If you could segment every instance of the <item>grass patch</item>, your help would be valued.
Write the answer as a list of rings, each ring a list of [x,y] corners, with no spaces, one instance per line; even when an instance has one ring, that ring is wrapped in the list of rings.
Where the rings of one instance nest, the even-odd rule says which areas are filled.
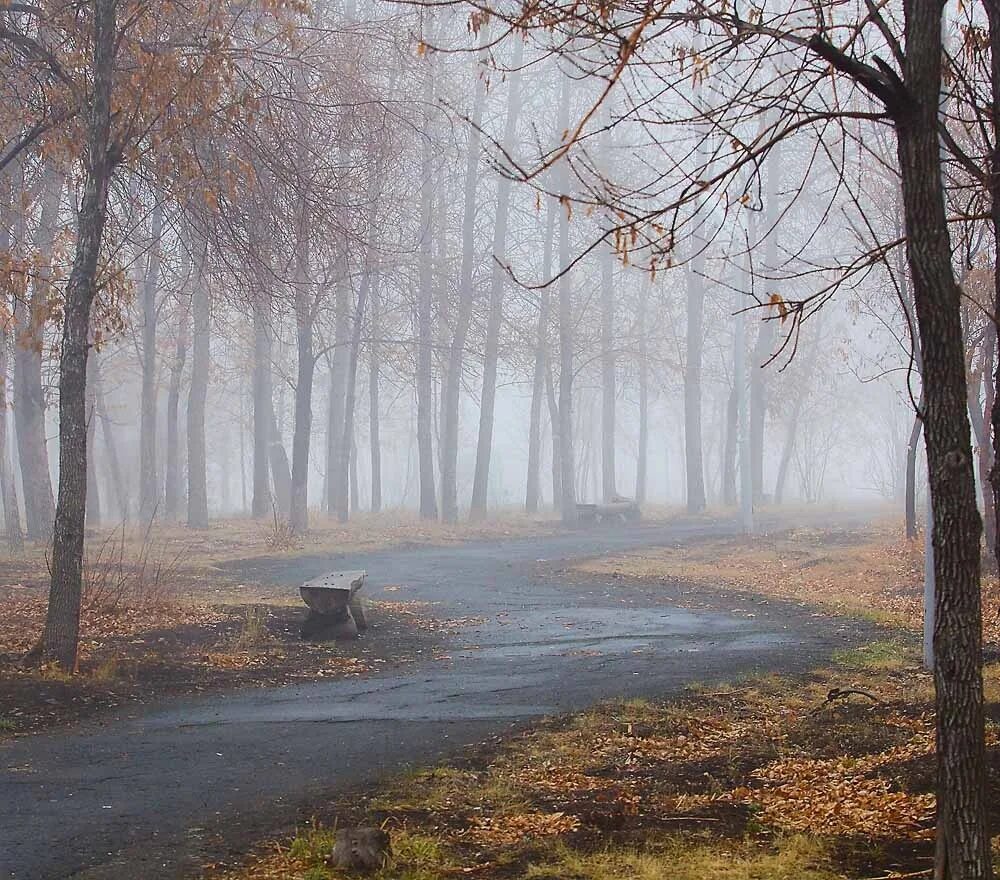
[[[6,717],[0,716],[0,733],[10,733],[14,732],[18,729],[18,725],[16,721]]]
[[[853,670],[899,670],[916,663],[918,658],[913,647],[901,641],[893,640],[878,640],[860,647],[833,652],[833,661],[836,665]]]

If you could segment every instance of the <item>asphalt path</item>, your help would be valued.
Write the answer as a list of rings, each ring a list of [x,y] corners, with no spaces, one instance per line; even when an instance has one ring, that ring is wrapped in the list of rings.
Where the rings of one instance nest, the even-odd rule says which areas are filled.
[[[242,577],[296,587],[302,581],[336,567],[368,570],[367,596],[429,603],[434,617],[464,619],[465,625],[446,635],[443,650],[398,674],[230,692],[127,709],[70,731],[36,735],[0,743],[0,878],[23,880],[122,878],[150,880],[196,876],[205,864],[233,857],[259,836],[291,824],[334,795],[375,783],[382,774],[445,757],[539,716],[583,708],[603,698],[668,695],[690,683],[732,679],[756,671],[785,671],[804,668],[858,638],[858,625],[834,622],[790,605],[723,599],[713,607],[686,608],[625,580],[564,578],[565,561],[641,547],[690,542],[734,533],[730,522],[681,521],[669,524],[583,529],[549,537],[438,547],[407,547],[363,555],[298,557],[254,561],[235,566]]]

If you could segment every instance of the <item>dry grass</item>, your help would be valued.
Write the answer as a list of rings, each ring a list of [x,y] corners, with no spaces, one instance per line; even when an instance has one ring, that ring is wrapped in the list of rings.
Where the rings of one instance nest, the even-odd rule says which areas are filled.
[[[884,522],[864,530],[825,530],[805,528],[747,538],[724,538],[700,542],[696,545],[645,549],[619,556],[602,557],[580,562],[572,568],[578,573],[612,578],[633,578],[649,582],[680,583],[752,593],[821,607],[834,613],[861,616],[912,630],[922,627],[923,541],[905,541],[896,522]],[[1000,595],[993,577],[983,577],[984,631],[988,640],[1000,643]]]

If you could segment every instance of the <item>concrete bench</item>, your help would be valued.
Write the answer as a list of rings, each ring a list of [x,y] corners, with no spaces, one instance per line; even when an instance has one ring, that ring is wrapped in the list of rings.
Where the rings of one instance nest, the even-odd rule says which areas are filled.
[[[580,503],[576,504],[578,519],[582,522],[591,522],[622,521],[634,522],[641,519],[641,511],[637,502],[631,499],[618,498],[612,501],[601,503]]]
[[[301,638],[316,641],[355,638],[368,627],[360,593],[366,577],[366,571],[336,571],[327,573],[302,584],[299,592],[309,611],[301,629]]]

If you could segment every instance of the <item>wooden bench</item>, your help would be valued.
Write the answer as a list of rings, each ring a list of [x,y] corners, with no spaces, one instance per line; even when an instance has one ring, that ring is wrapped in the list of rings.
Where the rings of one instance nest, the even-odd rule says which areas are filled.
[[[609,521],[634,522],[641,519],[641,511],[638,503],[631,499],[617,498],[613,501],[600,503],[580,503],[576,504],[578,519],[582,522],[605,522]]]
[[[355,638],[368,627],[360,592],[366,578],[366,572],[362,570],[350,571],[332,571],[304,583],[300,586],[300,594],[309,611],[301,629],[301,638],[319,641],[349,638]]]

